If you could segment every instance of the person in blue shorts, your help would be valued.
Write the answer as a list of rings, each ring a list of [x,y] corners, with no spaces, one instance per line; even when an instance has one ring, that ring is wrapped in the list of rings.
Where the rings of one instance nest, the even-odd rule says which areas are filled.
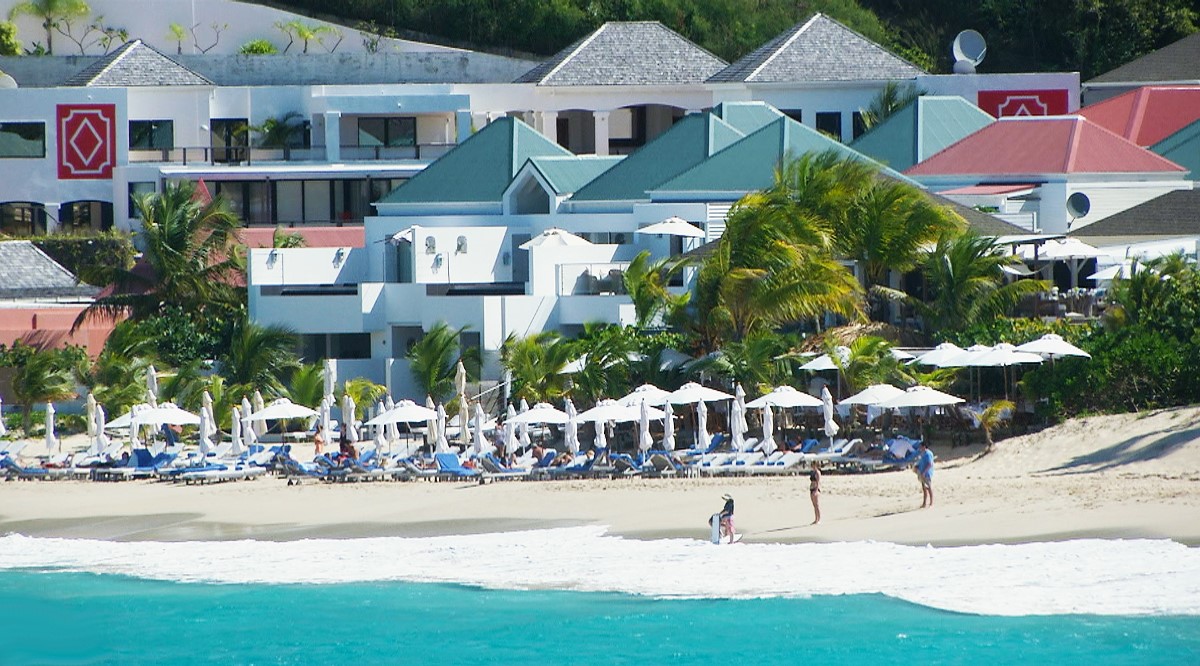
[[[920,453],[915,468],[916,472],[921,484],[923,496],[923,501],[921,508],[932,507],[934,499],[932,485],[932,479],[934,468],[934,457],[932,451],[929,450],[928,445],[925,441],[921,441],[920,446]]]

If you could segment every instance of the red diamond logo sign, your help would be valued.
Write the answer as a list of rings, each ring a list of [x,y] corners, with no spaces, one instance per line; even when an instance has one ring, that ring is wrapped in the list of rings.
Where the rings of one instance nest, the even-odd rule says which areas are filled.
[[[1037,116],[1060,115],[1068,113],[1068,94],[1066,90],[982,90],[977,93],[977,103],[979,108],[995,117],[1018,116]]]
[[[58,105],[57,110],[58,144],[58,176],[60,180],[87,179],[111,179],[116,157],[116,114],[114,105]]]

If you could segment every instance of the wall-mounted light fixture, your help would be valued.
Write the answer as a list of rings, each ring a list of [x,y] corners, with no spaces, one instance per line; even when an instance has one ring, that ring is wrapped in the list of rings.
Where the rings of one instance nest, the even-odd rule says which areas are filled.
[[[278,260],[279,254],[278,249],[272,249],[269,253],[267,258],[266,265],[269,268],[273,268]]]
[[[344,248],[339,247],[336,252],[333,259],[333,264],[336,268],[340,266],[344,260],[346,254]]]
[[[506,250],[502,254],[502,264],[505,266],[509,266],[511,263],[511,252]]]
[[[434,258],[433,263],[433,269],[436,273],[442,266],[444,262],[444,255],[440,254],[436,254]]]

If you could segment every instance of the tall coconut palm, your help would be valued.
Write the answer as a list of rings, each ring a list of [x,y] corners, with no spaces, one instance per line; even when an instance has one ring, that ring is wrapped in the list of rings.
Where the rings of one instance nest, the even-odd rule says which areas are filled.
[[[271,395],[280,395],[284,394],[282,379],[299,365],[295,352],[298,337],[291,330],[278,326],[263,326],[243,319],[236,326],[227,352],[221,359],[221,373],[230,385],[245,393],[252,393],[255,389]]]
[[[1020,262],[1019,258],[1003,254],[993,239],[968,232],[962,235],[947,234],[938,240],[936,247],[926,254],[922,267],[922,273],[925,281],[924,294],[920,297],[910,297],[909,301],[924,318],[927,330],[948,331],[958,330],[974,322],[987,320],[1007,314],[1023,297],[1045,291],[1049,288],[1048,283],[1041,280],[1020,280],[1006,284],[1002,266]]]
[[[915,379],[904,364],[891,354],[891,343],[882,337],[874,336],[861,336],[848,345],[850,352],[844,359],[839,354],[829,354],[838,366],[840,376],[851,393],[857,392],[871,385],[885,383],[907,385],[915,383]]]
[[[545,331],[522,338],[510,335],[505,341],[501,350],[501,362],[512,374],[512,396],[516,399],[524,398],[531,403],[558,400],[567,394],[568,375],[560,374],[572,357],[572,348],[556,331]]]
[[[324,365],[320,363],[312,364],[299,364],[291,374],[287,382],[284,393],[293,403],[310,407],[316,407],[324,397]]]
[[[188,182],[167,183],[164,192],[135,197],[134,205],[141,219],[140,244],[143,248],[142,261],[130,267],[101,266],[87,275],[90,283],[111,285],[112,293],[97,299],[80,314],[75,323],[76,328],[90,318],[115,319],[125,316],[140,319],[163,313],[172,305],[199,317],[226,317],[242,308],[243,296],[232,284],[243,275],[236,248],[238,221],[223,196],[204,202],[196,194],[194,185]]]
[[[9,20],[13,20],[21,16],[31,16],[42,19],[42,26],[45,30],[46,40],[46,54],[53,54],[53,32],[59,28],[61,22],[89,16],[92,12],[90,6],[83,0],[25,0],[14,5],[11,9],[8,16]]]
[[[21,406],[23,417],[23,430],[28,438],[32,423],[32,411],[35,404],[63,400],[73,396],[75,383],[72,369],[71,359],[60,350],[32,350],[17,367],[11,382],[11,390],[16,403]]]
[[[455,393],[454,383],[458,361],[462,360],[470,381],[478,381],[481,363],[480,350],[476,347],[463,349],[460,342],[462,334],[467,328],[453,329],[445,322],[439,322],[423,335],[406,354],[412,376],[421,391],[442,403]]]

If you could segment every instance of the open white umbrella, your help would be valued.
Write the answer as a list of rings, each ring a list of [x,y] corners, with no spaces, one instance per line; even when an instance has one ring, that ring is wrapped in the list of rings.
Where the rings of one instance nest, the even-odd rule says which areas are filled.
[[[768,405],[783,408],[806,407],[820,407],[822,404],[821,400],[790,386],[779,386],[768,393],[747,403],[746,406],[750,408],[760,408]]]
[[[1006,343],[999,343],[987,352],[979,355],[972,360],[971,365],[979,367],[1004,367],[1022,364],[1040,364],[1043,359],[1037,354],[1019,351],[1013,345]]]
[[[707,449],[710,443],[711,436],[708,430],[707,421],[708,411],[705,403],[702,401],[696,406],[697,427],[696,434],[697,439],[696,443],[696,447],[703,450]]]
[[[718,390],[703,386],[695,382],[689,382],[666,397],[673,404],[691,404],[703,401],[718,401],[735,399],[733,395]]]
[[[671,392],[651,384],[643,384],[632,391],[617,401],[621,404],[626,405],[637,405],[643,402],[649,402],[652,404],[662,404],[665,399],[671,394]]]
[[[872,385],[845,399],[839,401],[838,405],[864,405],[869,406],[876,405],[904,394],[904,390],[898,388],[888,384],[877,384]]]
[[[164,425],[200,425],[200,416],[182,409],[173,403],[167,402],[155,407],[147,407],[132,413],[131,422],[131,427],[135,428],[145,425],[159,426]]]
[[[242,435],[242,416],[238,407],[235,406],[231,408],[231,425],[230,429],[231,441],[231,445],[230,454],[235,457],[240,457],[245,451]]]
[[[763,440],[762,449],[768,456],[778,448],[773,438],[773,409],[769,404],[761,408]]]
[[[451,452],[449,443],[446,437],[446,413],[443,405],[439,404],[437,407],[435,453],[447,453]]]
[[[829,391],[827,386],[822,387],[822,403],[824,422],[824,432],[828,438],[832,438],[837,435],[840,429],[834,418],[834,404],[832,396]]]
[[[568,398],[565,402],[565,411],[568,417],[565,428],[564,437],[566,448],[573,454],[578,453],[580,447],[578,439],[578,413],[572,401]]]
[[[915,407],[924,407],[941,406],[962,403],[963,399],[926,386],[914,386],[907,389],[904,394],[879,404],[879,407],[887,409],[895,409]]]
[[[951,362],[957,357],[962,354],[964,350],[960,347],[952,343],[946,342],[938,345],[932,350],[917,357],[912,363],[938,367],[950,367],[943,364]]]
[[[318,414],[316,410],[300,405],[295,404],[286,398],[278,398],[263,408],[248,415],[245,419],[253,423],[265,422],[271,420],[282,420],[312,417]]]
[[[1071,356],[1076,357],[1092,358],[1089,353],[1066,341],[1057,334],[1049,333],[1035,340],[1016,346],[1016,351],[1037,354],[1043,357],[1054,359]]]
[[[645,234],[656,234],[669,235],[694,238],[704,238],[706,234],[703,230],[693,225],[687,221],[677,216],[672,216],[660,222],[652,224],[638,229],[638,233]]]
[[[653,442],[650,430],[649,403],[643,402],[640,407],[640,413],[638,437],[638,446],[641,451],[648,451],[652,446]]]
[[[558,409],[548,403],[538,403],[531,408],[521,413],[514,417],[514,421],[519,425],[525,426],[535,424],[556,424],[561,425],[566,424],[568,420],[568,416],[566,412]]]
[[[253,395],[252,401],[255,412],[263,410],[265,407],[264,399],[260,391],[256,390]],[[260,438],[267,432],[267,426],[265,421],[253,421],[253,428],[254,426],[256,436]]]
[[[591,242],[561,228],[551,227],[519,246],[519,249],[528,250],[538,247],[563,247],[592,245]]]
[[[55,409],[53,403],[47,401],[45,412],[45,441],[47,450],[49,454],[58,454],[60,447],[60,442],[56,436],[55,431]]]
[[[148,403],[152,406],[157,406],[157,401],[159,393],[159,388],[156,369],[153,365],[148,365],[147,370],[146,380],[148,399]]]
[[[823,354],[811,360],[800,367],[801,370],[816,371],[839,370],[839,361],[843,366],[847,362],[850,356],[850,349],[845,346],[838,346],[833,349],[832,354]]]
[[[636,421],[640,419],[642,403],[649,405],[648,401],[640,401],[635,404],[625,404],[612,400],[602,400],[597,402],[595,406],[579,414],[577,418],[581,422],[592,422],[603,423],[610,422],[623,423]],[[656,408],[650,407],[648,413],[651,419],[662,418],[664,413]]]
[[[393,408],[387,410],[366,422],[364,425],[374,426],[393,423],[413,423],[432,420],[437,418],[436,409],[431,409],[417,404],[410,400],[400,400],[394,404]]]
[[[675,448],[675,433],[674,418],[672,406],[669,400],[664,400],[663,407],[663,424],[664,426],[663,447],[666,451],[673,451]]]

